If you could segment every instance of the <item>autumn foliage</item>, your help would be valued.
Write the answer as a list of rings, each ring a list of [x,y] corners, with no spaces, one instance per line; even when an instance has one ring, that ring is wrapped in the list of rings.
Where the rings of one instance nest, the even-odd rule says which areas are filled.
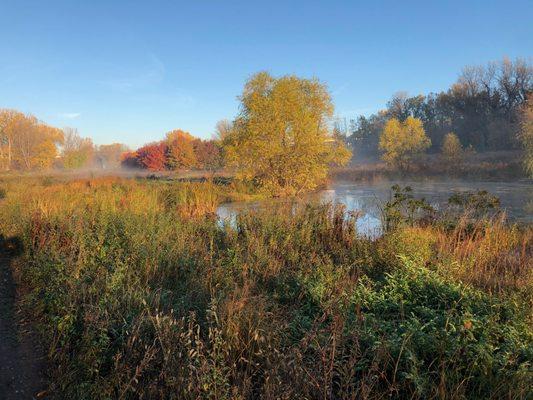
[[[379,146],[383,153],[382,158],[388,164],[404,171],[408,169],[412,162],[426,150],[431,144],[431,140],[427,137],[421,120],[410,116],[403,121],[396,118],[392,118],[386,123],[383,131],[380,137]]]
[[[193,146],[193,142],[195,139],[192,135],[187,132],[180,130],[176,130],[168,133],[166,138],[167,150],[167,164],[170,169],[175,170],[186,168],[189,168],[196,165],[197,159]]]
[[[188,132],[179,129],[168,132],[164,140],[146,145],[133,152],[123,153],[121,161],[123,166],[147,169],[153,171],[189,169],[201,169],[212,170],[222,166],[222,155],[219,144],[213,140],[202,140],[193,136]]]
[[[120,157],[120,163],[123,167],[130,168],[140,168],[138,157],[136,151],[127,151],[123,153],[122,153]]]
[[[136,157],[138,161],[138,165],[144,168],[148,169],[152,171],[161,171],[166,169],[167,165],[167,156],[168,146],[164,143],[155,143],[146,145],[138,149],[136,153]]]
[[[13,169],[30,170],[48,168],[52,165],[58,153],[57,147],[63,143],[64,137],[63,133],[60,129],[44,124],[32,115],[22,113],[14,110],[0,109],[0,168],[6,172]]]
[[[232,128],[223,139],[226,159],[229,166],[235,168],[237,178],[244,181],[257,182],[266,191],[276,195],[292,195],[314,189],[324,181],[331,165],[345,165],[352,155],[343,142],[333,135],[327,123],[333,116],[334,110],[330,95],[325,85],[316,79],[303,79],[293,76],[274,77],[263,71],[251,77],[246,83],[240,98],[240,112],[233,124]]]

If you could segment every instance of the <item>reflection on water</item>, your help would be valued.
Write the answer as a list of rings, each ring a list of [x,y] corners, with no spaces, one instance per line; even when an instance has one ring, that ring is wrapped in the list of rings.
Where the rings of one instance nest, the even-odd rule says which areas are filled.
[[[305,202],[322,202],[343,203],[348,211],[361,211],[361,216],[357,221],[357,229],[362,234],[374,236],[380,233],[379,205],[391,197],[391,186],[396,183],[402,186],[412,186],[415,197],[423,197],[431,204],[437,208],[445,203],[453,192],[464,191],[486,190],[500,198],[501,206],[506,212],[510,219],[533,224],[533,185],[531,181],[498,182],[488,181],[449,181],[412,181],[368,183],[336,182],[328,189],[307,195],[300,201]],[[275,204],[289,201],[276,199],[253,202],[227,203],[220,206],[217,213],[221,220],[228,220],[232,221],[239,212],[269,207]]]

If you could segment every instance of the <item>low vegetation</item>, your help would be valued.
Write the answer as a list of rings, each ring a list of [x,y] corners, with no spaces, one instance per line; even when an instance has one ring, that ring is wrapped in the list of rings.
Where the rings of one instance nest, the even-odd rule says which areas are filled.
[[[0,234],[19,238],[24,251],[16,266],[16,276],[24,289],[25,310],[33,315],[49,351],[51,383],[49,393],[61,398],[94,399],[172,398],[181,399],[326,399],[437,398],[526,399],[532,385],[533,334],[532,329],[532,228],[507,224],[497,211],[497,201],[486,193],[457,194],[446,212],[437,212],[404,188],[397,187],[390,202],[384,205],[383,218],[389,221],[382,236],[374,239],[357,234],[354,215],[335,205],[280,205],[266,210],[241,214],[234,220],[223,223],[213,214],[219,202],[234,198],[244,187],[203,182],[187,183],[112,178],[70,181],[38,178],[2,179],[0,186],[5,196],[0,201]]]
[[[484,180],[501,181],[515,181],[519,179],[528,179],[529,177],[524,168],[524,152],[516,151],[484,153],[477,153],[469,148],[465,148],[460,157],[448,158],[444,153],[419,155],[416,161],[410,164],[408,172],[400,170],[380,160],[363,163],[355,163],[345,167],[340,167],[332,169],[330,174],[333,178],[345,181],[364,182],[394,181],[404,179],[414,180],[435,179],[441,181],[452,178],[457,178],[474,181]]]

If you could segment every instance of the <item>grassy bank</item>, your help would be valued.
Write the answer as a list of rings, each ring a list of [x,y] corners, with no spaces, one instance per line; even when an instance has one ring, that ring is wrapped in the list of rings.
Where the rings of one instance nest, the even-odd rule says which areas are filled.
[[[527,179],[523,166],[523,151],[501,151],[497,152],[476,153],[468,154],[461,160],[452,164],[445,161],[440,154],[430,154],[421,156],[419,160],[411,165],[409,170],[403,172],[389,166],[377,158],[359,158],[355,155],[354,160],[350,166],[336,169],[331,173],[333,180],[353,181],[357,182],[362,181],[391,180],[406,178],[422,179],[427,178],[459,178],[472,180],[481,179],[479,180]]]
[[[282,207],[239,216],[234,224],[220,224],[213,215],[219,202],[253,195],[246,188],[202,182],[184,183],[108,178],[62,182],[46,179],[0,181],[4,196],[0,203],[0,232],[6,237],[19,237],[24,250],[14,272],[25,290],[25,303],[47,343],[50,362],[50,393],[60,398],[99,399],[167,398],[186,399],[262,399],[495,398],[525,399],[533,382],[532,373],[532,228],[506,225],[503,220],[464,219],[399,222],[382,237],[374,241],[357,235],[353,218],[341,208],[325,205],[302,207],[295,212]]]

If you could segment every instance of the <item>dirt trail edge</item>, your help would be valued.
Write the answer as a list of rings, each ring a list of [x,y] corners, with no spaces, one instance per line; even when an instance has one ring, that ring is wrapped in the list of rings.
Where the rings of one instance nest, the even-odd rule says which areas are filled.
[[[44,376],[45,364],[42,350],[38,346],[35,338],[21,320],[18,310],[16,285],[12,273],[11,264],[13,255],[5,249],[5,242],[0,235],[0,400],[31,399],[43,398],[46,381]]]

